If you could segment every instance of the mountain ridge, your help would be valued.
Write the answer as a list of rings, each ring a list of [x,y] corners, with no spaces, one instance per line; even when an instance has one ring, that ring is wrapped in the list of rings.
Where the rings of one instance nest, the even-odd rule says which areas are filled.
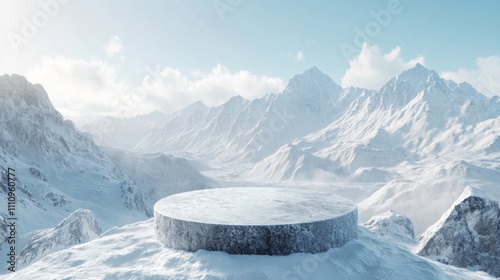
[[[2,118],[0,140],[0,168],[4,178],[6,166],[15,166],[18,171],[21,207],[19,213],[32,228],[21,228],[22,232],[51,226],[74,210],[85,206],[93,211],[104,229],[142,219],[152,214],[148,210],[156,199],[175,192],[222,185],[257,184],[327,189],[332,193],[344,195],[358,203],[361,224],[373,216],[389,210],[397,211],[409,219],[401,219],[394,214],[376,217],[375,226],[389,222],[403,225],[399,231],[411,237],[409,218],[414,224],[414,234],[419,234],[437,219],[469,184],[482,189],[494,189],[500,181],[500,103],[498,97],[486,98],[467,84],[460,84],[440,78],[435,71],[417,65],[390,80],[380,91],[355,88],[343,89],[315,67],[293,77],[285,91],[251,100],[236,96],[221,105],[209,108],[198,102],[172,114],[153,113],[126,120],[107,118],[103,128],[99,123],[88,127],[100,129],[101,135],[80,133],[70,121],[65,121],[44,96],[43,87],[29,84],[21,77],[0,76],[0,114]],[[105,140],[112,144],[114,139],[129,139],[118,144],[136,151],[97,146],[95,141]],[[130,127],[120,128],[120,122],[138,127],[136,136]],[[214,181],[203,175],[223,174]],[[167,152],[185,156],[190,160],[164,154]],[[0,222],[0,229],[6,229],[4,214]],[[2,179],[0,191],[5,193],[6,187]],[[50,218],[41,215],[46,208]],[[171,184],[164,185],[165,177]]]
[[[67,120],[54,108],[42,86],[29,83],[27,79],[18,75],[2,75],[0,79],[0,179],[0,196],[7,197],[8,188],[6,176],[8,168],[15,170],[16,182],[16,216],[21,222],[16,228],[18,240],[16,242],[17,248],[23,248],[32,232],[53,226],[79,208],[89,209],[94,212],[100,225],[105,229],[118,225],[123,225],[152,216],[152,206],[157,198],[150,193],[169,194],[181,191],[188,185],[191,189],[202,188],[214,183],[198,172],[189,162],[181,160],[177,157],[158,157],[164,165],[163,173],[170,173],[172,183],[166,185],[160,182],[152,182],[146,186],[135,183],[144,183],[147,178],[129,174],[103,148],[96,145],[91,134],[78,131],[71,120]],[[0,236],[7,236],[7,229],[5,225],[7,208],[1,208]],[[143,166],[154,165],[157,158],[152,157],[139,159]],[[7,247],[6,239],[2,238],[0,242],[1,260],[6,258],[5,251]],[[181,162],[185,173],[175,172],[172,165]],[[121,159],[133,161],[134,157],[124,156]],[[181,174],[189,174],[188,178],[182,178]]]

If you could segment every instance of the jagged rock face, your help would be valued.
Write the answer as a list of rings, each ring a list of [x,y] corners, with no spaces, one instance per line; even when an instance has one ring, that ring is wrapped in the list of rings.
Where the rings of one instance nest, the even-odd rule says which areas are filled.
[[[99,150],[89,135],[78,132],[71,121],[63,119],[62,115],[52,106],[47,94],[41,85],[30,84],[24,77],[16,75],[2,75],[0,79],[0,140],[0,144],[6,152],[18,158],[25,158],[30,161],[53,164],[59,168],[75,167],[78,162],[76,157],[83,157],[105,166],[112,165],[109,161]]]
[[[461,267],[476,267],[495,276],[500,276],[500,208],[498,202],[490,199],[482,193],[476,190],[466,189],[459,202],[454,205],[437,224],[430,228],[423,236],[423,240],[418,254],[441,262]]]
[[[24,267],[50,253],[70,247],[74,245],[84,243],[96,238],[103,232],[97,223],[94,213],[92,211],[84,209],[78,209],[60,223],[56,227],[39,231],[30,239],[25,247],[18,256],[18,267],[20,268]]]
[[[412,223],[410,219],[406,216],[391,210],[382,214],[374,216],[368,221],[363,225],[376,235],[380,237],[386,237],[392,239],[403,239],[406,241],[413,241],[415,237],[414,234],[414,228]]]

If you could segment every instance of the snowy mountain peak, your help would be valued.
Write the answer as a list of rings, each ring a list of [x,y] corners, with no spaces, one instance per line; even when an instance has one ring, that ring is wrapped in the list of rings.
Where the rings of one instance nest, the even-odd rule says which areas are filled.
[[[476,90],[473,86],[468,83],[464,81],[459,84],[458,83],[457,89],[459,89],[464,95],[472,100],[478,101],[476,100],[480,99],[483,100],[487,98],[481,93]]]
[[[55,110],[50,101],[48,95],[42,86],[38,84],[32,84],[23,76],[14,74],[10,75],[4,74],[6,75],[0,76],[0,100],[3,105],[12,108],[16,107],[17,109],[22,108],[31,108],[35,107],[47,109],[54,112]]]
[[[317,67],[313,67],[300,74],[294,75],[290,80],[286,91],[294,89],[302,90],[305,89],[309,89],[309,90],[314,88],[323,89],[333,88],[341,90],[341,87],[334,82],[329,76],[321,71]]]
[[[190,115],[194,113],[195,112],[205,112],[209,110],[209,108],[205,106],[205,104],[201,101],[199,100],[195,102],[173,113],[172,114],[170,117],[171,118],[177,117],[185,115]]]
[[[470,197],[474,197],[483,199],[491,201],[492,200],[489,195],[478,189],[471,186],[467,186],[464,190],[461,195],[456,201],[454,205],[458,205]]]
[[[0,76],[0,85],[8,84],[20,86],[27,85],[31,85],[25,77],[21,75],[15,74],[10,75],[6,74]]]
[[[469,99],[476,101],[481,99],[478,93],[467,88],[463,88],[453,81],[442,79],[436,71],[425,68],[422,64],[417,63],[414,67],[404,71],[390,80],[380,89],[380,93],[384,101],[385,106],[389,106],[396,105],[403,106],[407,104],[412,100],[421,101],[431,104],[436,111],[443,111],[450,108],[450,112],[458,109],[449,107],[445,108],[441,108],[445,104],[450,102],[459,107]],[[419,98],[415,99],[418,95]]]
[[[429,69],[424,66],[420,63],[416,63],[414,67],[410,69],[414,69],[416,71],[429,71]]]
[[[237,95],[232,97],[224,104],[229,104],[227,105],[234,104],[241,104],[247,101],[249,101],[241,96],[241,95]]]
[[[294,75],[291,79],[290,81],[292,81],[296,79],[322,79],[327,78],[331,80],[331,78],[326,74],[320,70],[315,66],[313,67],[308,69],[303,72],[304,73]]]
[[[414,67],[408,69],[402,72],[401,74],[408,73],[408,74],[415,75],[428,76],[436,72],[432,70],[427,68],[421,64],[420,63],[416,63]]]
[[[485,271],[495,276],[500,276],[500,242],[500,207],[498,202],[490,198],[487,194],[473,187],[467,187],[451,208],[443,215],[439,221],[428,229],[421,237],[418,254],[434,260],[460,267],[475,267],[480,270]]]
[[[151,121],[157,120],[165,117],[168,116],[165,112],[159,110],[155,110],[149,113],[137,116],[136,117],[136,118],[140,118],[144,120]],[[130,118],[128,119],[133,119],[134,117]]]
[[[330,104],[334,104],[338,99],[343,89],[338,85],[326,74],[321,72],[318,68],[314,67],[307,70],[301,74],[295,75],[290,79],[288,85],[281,95],[279,99],[286,99],[286,107],[290,108],[295,107],[302,107],[306,110],[316,113],[323,112],[329,108]]]
[[[401,82],[406,81],[413,85],[417,85],[422,83],[424,84],[428,84],[441,79],[437,73],[433,70],[428,69],[419,63],[417,63],[414,67],[404,71],[395,77],[397,82]]]
[[[324,73],[315,66],[312,67],[306,70],[301,74],[303,75],[310,76],[325,75]]]
[[[202,102],[204,101],[198,100],[196,101],[187,107],[191,106],[198,109],[205,109],[207,108],[205,104]]]

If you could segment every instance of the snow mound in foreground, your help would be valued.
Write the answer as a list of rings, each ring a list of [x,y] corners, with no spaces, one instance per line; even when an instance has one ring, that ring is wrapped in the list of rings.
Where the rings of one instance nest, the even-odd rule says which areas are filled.
[[[445,213],[439,221],[428,229],[422,236],[418,254],[441,262],[461,267],[473,268],[487,272],[495,276],[500,277],[500,210],[499,203],[491,199],[488,195],[477,189],[471,187],[467,187],[451,208]]]
[[[99,238],[87,243],[48,255],[39,261],[14,274],[3,275],[0,279],[32,279],[35,274],[38,279],[219,279],[332,279],[396,279],[493,279],[486,274],[448,266],[422,258],[378,238],[362,227],[359,227],[359,239],[351,241],[341,248],[335,248],[321,254],[294,254],[287,256],[263,256],[231,255],[220,252],[212,252],[201,250],[194,253],[166,248],[154,238],[153,219],[117,228],[112,228]]]
[[[412,223],[410,219],[406,216],[391,210],[382,214],[374,216],[368,221],[363,225],[366,227],[372,232],[379,237],[384,238],[390,239],[397,242],[402,241],[414,241],[414,228]]]
[[[102,232],[97,223],[95,215],[92,211],[85,209],[78,209],[61,222],[56,227],[38,231],[28,242],[26,246],[21,252],[18,257],[17,263],[19,269],[28,265],[38,259],[50,253],[73,246],[73,245],[87,242],[98,237]]]

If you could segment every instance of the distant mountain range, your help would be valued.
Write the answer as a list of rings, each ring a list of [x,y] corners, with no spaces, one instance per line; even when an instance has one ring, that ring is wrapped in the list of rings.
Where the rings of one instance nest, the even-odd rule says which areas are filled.
[[[125,120],[111,117],[90,122],[79,128],[99,136],[98,144],[136,151],[178,153],[218,167],[239,180],[264,183],[293,181],[318,182],[356,186],[370,184],[375,186],[372,191],[352,192],[343,191],[338,193],[359,202],[362,223],[377,213],[394,210],[411,216],[417,234],[422,232],[439,218],[468,185],[490,189],[500,183],[500,100],[498,96],[487,98],[467,83],[457,83],[442,78],[434,71],[418,64],[392,78],[379,91],[351,87],[343,88],[315,67],[292,77],[283,92],[248,101],[237,95],[220,106],[208,108],[199,101],[169,116],[158,112]],[[120,124],[126,121],[141,128],[137,130],[123,130]],[[429,206],[416,212],[415,207],[423,204]],[[125,143],[114,139],[137,139]]]
[[[173,193],[219,186],[234,180],[235,185],[271,185],[322,188],[354,200],[358,204],[360,221],[383,240],[403,246],[419,245],[419,255],[463,267],[475,266],[497,275],[495,253],[499,229],[483,234],[478,231],[498,225],[482,217],[497,215],[500,198],[500,101],[498,96],[487,98],[468,84],[443,79],[434,71],[418,64],[388,81],[380,90],[341,87],[315,67],[292,77],[284,91],[249,101],[237,95],[220,106],[209,108],[199,101],[171,115],[156,111],[149,114],[130,118],[103,117],[81,124],[78,129],[54,108],[41,85],[32,85],[23,77],[16,75],[0,75],[0,196],[7,196],[6,171],[9,167],[16,170],[19,225],[18,230],[18,254],[24,265],[48,254],[96,238],[103,230],[150,218],[154,201]],[[5,257],[7,230],[7,208],[0,208],[0,261]],[[472,244],[466,256],[441,240],[448,240],[450,231],[460,233],[452,242]],[[362,246],[370,247],[373,242],[381,253],[388,248],[362,229]],[[117,239],[127,229],[135,239],[140,228],[150,222],[118,229]],[[214,169],[228,176],[217,180],[207,177]],[[433,266],[436,278],[446,274]],[[476,233],[466,230],[470,226],[477,228]],[[405,259],[417,260],[404,252]],[[456,272],[445,269],[449,276]],[[111,231],[109,238],[116,238]]]

